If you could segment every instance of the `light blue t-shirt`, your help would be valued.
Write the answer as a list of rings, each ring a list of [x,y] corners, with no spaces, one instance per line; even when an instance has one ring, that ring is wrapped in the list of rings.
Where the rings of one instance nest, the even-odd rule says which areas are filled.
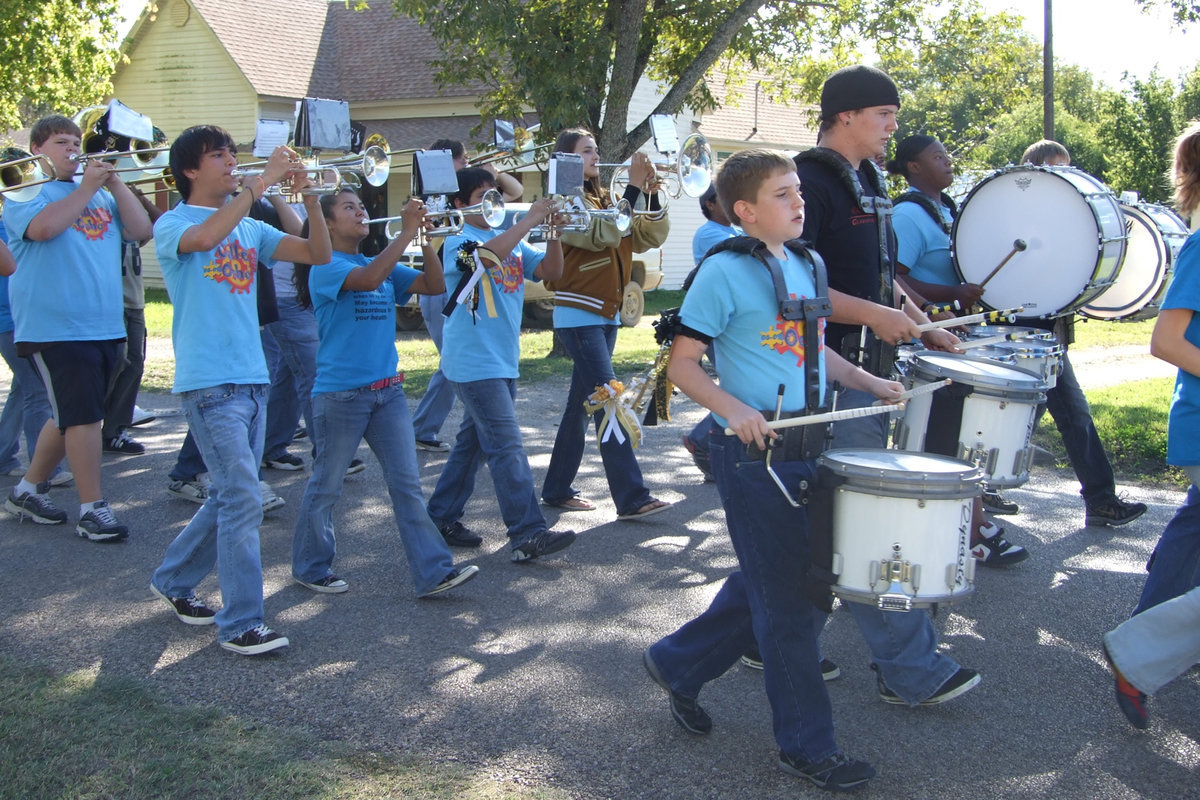
[[[922,282],[940,285],[955,286],[961,283],[954,270],[950,252],[950,235],[932,219],[927,211],[915,202],[895,203],[893,215],[893,226],[898,242],[897,261],[909,268],[911,277]],[[949,210],[938,203],[943,220],[947,226],[953,224]]]
[[[752,256],[726,251],[706,260],[686,296],[680,312],[683,324],[713,338],[717,353],[716,364],[722,388],[751,407],[761,410],[775,409],[779,384],[786,386],[782,410],[792,412],[805,409],[804,360],[804,321],[786,321],[780,316],[770,273],[764,265]],[[798,299],[815,296],[815,286],[810,265],[788,250],[783,272],[789,296]],[[824,323],[820,322],[820,379],[823,396],[825,382]],[[714,414],[723,427],[728,422]]]
[[[285,234],[260,221],[245,217],[213,251],[180,254],[177,247],[186,230],[207,220],[217,209],[180,204],[160,217],[154,225],[154,238],[157,256],[173,307],[172,339],[175,357],[174,392],[183,392],[225,384],[264,384],[270,381],[260,337],[257,305],[256,276],[260,265],[270,267],[270,259]]]
[[[54,181],[44,185],[36,197],[22,203],[7,198],[3,206],[3,219],[10,237],[9,245],[19,266],[9,282],[9,293],[15,326],[13,339],[17,342],[101,341],[125,339],[121,262],[122,229],[116,203],[106,189],[97,190],[78,219],[61,234],[48,241],[34,241],[24,238],[28,225],[45,207],[66,197],[79,187],[72,181]]]
[[[455,307],[444,326],[441,368],[448,380],[460,383],[486,379],[519,377],[519,334],[523,311],[525,277],[532,278],[545,253],[521,240],[499,268],[489,267],[486,276],[479,281],[480,297],[475,319],[465,304]],[[494,237],[497,232],[466,225],[461,234],[446,238],[442,257],[447,287],[452,293],[463,276],[457,257],[459,247],[468,240],[483,243]]]
[[[1200,377],[1179,369],[1169,415],[1167,464],[1177,466],[1192,466],[1200,464]],[[1173,276],[1160,309],[1188,309],[1194,312],[1185,332],[1185,340],[1200,348],[1200,233],[1192,233],[1181,249],[1175,262]]]
[[[0,333],[13,331],[14,327],[9,301],[8,288],[9,276],[0,276]],[[6,229],[2,221],[0,221],[0,241],[7,244],[8,240]]]
[[[706,222],[698,228],[693,237],[692,247],[694,264],[699,265],[703,258],[713,246],[729,238],[744,235],[738,226],[722,225],[712,220],[706,220]]]
[[[421,272],[398,264],[385,281],[373,291],[349,291],[341,288],[352,269],[369,264],[371,259],[364,255],[334,252],[331,263],[312,267],[309,276],[309,287],[318,327],[317,371],[312,394],[356,389],[397,374],[398,359],[395,342],[396,305],[408,302],[410,286]]]

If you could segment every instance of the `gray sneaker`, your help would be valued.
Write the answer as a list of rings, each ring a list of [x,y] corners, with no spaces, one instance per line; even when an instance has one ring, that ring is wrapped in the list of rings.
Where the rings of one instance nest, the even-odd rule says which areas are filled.
[[[559,531],[543,530],[531,537],[521,544],[512,548],[511,553],[511,561],[516,562],[525,562],[563,550],[573,543],[577,534],[571,530],[563,530]]]
[[[95,507],[81,518],[76,529],[78,535],[90,541],[101,542],[119,541],[125,539],[129,533],[126,526],[119,524],[107,503],[102,500],[96,503]]]
[[[192,481],[174,480],[170,481],[167,488],[167,492],[174,497],[202,505],[208,499],[208,485],[207,474],[197,475]]]
[[[24,492],[18,495],[15,487],[10,491],[5,503],[6,510],[15,515],[20,520],[29,519],[39,524],[60,524],[66,521],[67,517],[66,513],[53,504],[48,494],[50,485],[48,481],[37,485],[36,492]]]

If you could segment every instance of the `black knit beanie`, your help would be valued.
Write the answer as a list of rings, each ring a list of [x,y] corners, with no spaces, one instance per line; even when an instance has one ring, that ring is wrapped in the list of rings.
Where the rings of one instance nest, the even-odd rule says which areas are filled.
[[[857,65],[837,70],[828,77],[823,86],[821,96],[821,117],[827,120],[841,112],[886,105],[901,105],[897,87],[888,75],[879,69],[864,65]]]

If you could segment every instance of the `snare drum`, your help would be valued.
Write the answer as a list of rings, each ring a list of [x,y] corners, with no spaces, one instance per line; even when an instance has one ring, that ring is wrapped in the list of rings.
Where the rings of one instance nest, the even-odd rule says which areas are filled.
[[[895,424],[895,446],[905,450],[935,453],[980,464],[990,489],[1017,486],[1027,481],[1033,457],[1033,448],[1029,446],[1038,404],[1045,401],[1045,385],[1041,377],[1020,368],[952,353],[929,352],[917,356],[905,382],[910,388],[951,379],[952,384],[936,391],[911,398],[906,402],[904,416]]]
[[[967,325],[965,339],[970,340],[995,337],[996,336],[1011,336],[1015,340],[1037,340],[1054,341],[1054,336],[1051,331],[1031,327],[1010,325]]]
[[[981,494],[981,470],[950,458],[895,450],[841,449],[825,452],[817,461],[832,470],[838,483],[833,492],[833,548],[832,571],[838,578],[831,590],[844,600],[873,604],[884,610],[902,611],[959,600],[973,592],[975,561],[969,549],[973,498]]]
[[[1038,167],[1027,165],[998,170],[975,186],[964,201],[952,231],[952,260],[959,277],[965,283],[986,284],[980,304],[996,310],[1024,307],[1023,317],[1053,318],[1072,312],[1094,299],[1117,278],[1126,247],[1125,221],[1115,194],[1097,179],[1073,167]],[[1024,243],[1026,249],[1012,253],[1018,239]],[[991,274],[1012,252],[1011,258],[995,274]]]
[[[980,349],[996,349],[1010,354],[1013,358],[1013,365],[1040,376],[1047,390],[1056,387],[1058,375],[1062,372],[1062,362],[1065,349],[1058,342],[1036,339],[1024,339],[1020,340],[999,342],[992,348],[979,348],[969,352],[975,353]]]
[[[1175,257],[1190,233],[1186,225],[1173,210],[1161,205],[1142,203],[1135,206],[1122,203],[1121,208],[1125,216],[1129,236],[1125,256],[1116,282],[1079,309],[1082,315],[1098,320],[1135,321],[1153,318],[1157,315],[1172,273]]]

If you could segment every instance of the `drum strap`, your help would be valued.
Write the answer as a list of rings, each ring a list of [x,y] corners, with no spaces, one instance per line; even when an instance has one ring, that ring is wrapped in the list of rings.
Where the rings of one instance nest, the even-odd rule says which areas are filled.
[[[940,210],[930,197],[922,192],[915,190],[902,193],[894,200],[894,206],[906,202],[911,202],[921,207],[948,236],[951,232],[953,220],[957,218],[957,206],[952,198],[944,192],[940,195],[942,205],[950,212],[951,223],[947,223],[942,215]]]
[[[750,236],[738,236],[724,240],[709,250],[700,266],[716,253],[732,251],[753,256],[765,266],[770,274],[780,316],[783,320],[804,322],[804,366],[806,408],[811,414],[822,407],[821,400],[819,318],[832,315],[832,305],[828,295],[828,278],[823,258],[800,239],[787,241],[784,245],[802,261],[811,264],[816,295],[810,298],[794,299],[789,295],[780,262],[762,241]]]

